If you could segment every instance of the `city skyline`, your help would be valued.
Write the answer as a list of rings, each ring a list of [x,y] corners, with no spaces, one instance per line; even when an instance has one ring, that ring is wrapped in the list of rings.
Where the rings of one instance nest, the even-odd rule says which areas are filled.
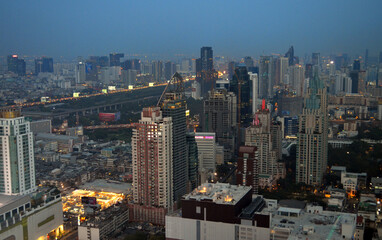
[[[357,1],[347,1],[345,5],[340,2],[322,1],[318,2],[276,1],[269,3],[257,1],[244,1],[233,9],[227,1],[217,3],[213,1],[206,3],[200,1],[186,2],[168,1],[164,2],[111,2],[91,1],[54,3],[42,0],[43,7],[26,2],[22,6],[16,2],[6,1],[0,10],[0,32],[3,37],[0,41],[0,55],[7,55],[11,53],[30,55],[42,55],[54,57],[74,58],[78,56],[100,55],[112,52],[157,56],[198,56],[199,46],[212,46],[216,56],[221,55],[235,57],[269,55],[273,53],[283,53],[293,44],[296,48],[296,55],[302,56],[312,52],[320,52],[324,55],[346,52],[352,55],[358,54],[363,55],[368,48],[371,57],[380,51],[381,34],[377,29],[381,29],[382,23],[378,18],[378,11],[382,6],[380,1],[369,1],[367,5]]]

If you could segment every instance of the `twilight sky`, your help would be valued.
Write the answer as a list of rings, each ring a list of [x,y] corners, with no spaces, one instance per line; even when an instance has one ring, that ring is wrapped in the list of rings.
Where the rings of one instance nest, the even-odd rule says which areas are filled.
[[[367,47],[371,56],[382,50],[382,0],[270,0],[190,0],[68,0],[39,0],[33,1],[11,0],[0,0],[0,56],[15,53],[23,55],[40,55],[70,58],[93,55],[106,55],[111,52],[121,52],[129,54],[147,54],[148,56],[171,57],[178,53],[188,56],[199,56],[201,46],[213,46],[214,54],[236,57],[248,55],[256,57],[263,54],[285,53],[290,45],[294,45],[295,53],[301,56],[316,51],[325,54],[334,54],[344,52],[351,54],[364,54]]]

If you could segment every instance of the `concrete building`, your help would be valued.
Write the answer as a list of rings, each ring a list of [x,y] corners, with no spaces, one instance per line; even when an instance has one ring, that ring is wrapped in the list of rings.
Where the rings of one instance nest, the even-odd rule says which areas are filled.
[[[153,207],[170,208],[173,204],[173,166],[172,131],[173,124],[171,117],[163,118],[159,107],[152,107],[148,108],[144,108],[141,114],[141,118],[133,131],[132,142],[133,174],[133,198],[135,204]]]
[[[32,193],[37,189],[36,185],[35,174],[33,136],[33,134],[30,130],[30,123],[23,118],[19,109],[10,109],[0,109],[0,190],[0,194],[13,195],[20,195]]]
[[[299,118],[299,131],[297,135],[296,162],[296,183],[302,182],[306,184],[313,185],[321,184],[327,165],[328,137],[328,122],[327,97],[326,88],[318,76],[318,72],[316,71],[305,98],[305,102],[303,111]]]
[[[31,131],[33,134],[42,133],[52,133],[52,127],[51,120],[49,119],[44,119],[46,120],[42,120],[34,121],[30,122],[30,125]]]
[[[75,82],[76,84],[85,83],[86,81],[86,66],[85,62],[80,61],[75,67]]]
[[[166,216],[166,239],[204,239],[208,240],[217,239],[229,240],[236,239],[269,239],[271,215],[261,213],[266,204],[263,198],[259,197],[252,200],[251,187],[245,186],[238,186],[220,183],[216,184],[203,184],[189,194],[183,196],[181,214],[176,212]]]
[[[36,239],[41,240],[50,239],[54,237],[59,237],[63,232],[63,217],[61,196],[57,190],[55,190],[34,194],[13,196],[0,194],[0,239],[13,239],[17,240],[26,239]]]
[[[258,194],[259,180],[259,176],[258,159],[257,148],[255,147],[244,146],[240,146],[239,151],[239,156],[237,162],[237,168],[236,181],[238,185],[250,186],[251,187],[254,194]]]
[[[90,219],[82,223],[78,228],[78,240],[95,240],[112,239],[112,235],[118,230],[125,226],[129,220],[129,210],[126,204],[120,204],[118,205],[114,205],[102,211],[95,215],[91,216],[90,215]]]
[[[234,152],[235,144],[235,138],[237,118],[237,102],[235,94],[231,92],[227,92],[226,90],[214,90],[209,92],[208,97],[204,102],[203,129],[204,132],[216,132],[216,140],[220,145],[224,147],[224,161],[231,161]]]
[[[204,171],[206,171],[215,172],[216,166],[216,144],[215,142],[216,134],[211,132],[196,132],[195,134],[195,138],[197,145],[198,149],[199,161],[199,172]]]
[[[253,146],[257,147],[258,153],[258,164],[260,177],[268,175],[273,177],[271,178],[275,180],[284,177],[285,173],[285,169],[277,162],[281,157],[281,138],[282,134],[281,129],[281,124],[274,127],[274,123],[271,122],[270,110],[265,108],[265,101],[263,101],[262,108],[256,114],[251,126],[246,129],[245,140],[245,146]]]

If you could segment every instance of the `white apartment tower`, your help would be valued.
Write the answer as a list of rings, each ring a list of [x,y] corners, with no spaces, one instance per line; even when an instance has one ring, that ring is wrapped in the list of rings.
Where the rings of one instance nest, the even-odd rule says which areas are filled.
[[[5,109],[0,109],[0,194],[13,195],[20,195],[32,193],[36,190],[34,157],[33,140],[33,134],[30,130],[30,123],[22,117],[19,109],[9,108]]]

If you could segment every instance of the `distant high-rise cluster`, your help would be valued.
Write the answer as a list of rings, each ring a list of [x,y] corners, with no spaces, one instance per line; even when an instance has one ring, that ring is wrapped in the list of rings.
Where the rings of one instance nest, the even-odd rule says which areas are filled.
[[[19,75],[19,76],[23,76],[26,75],[26,64],[24,60],[23,59],[19,59],[18,56],[18,55],[13,54],[15,55],[9,55],[7,58],[8,71],[12,72]]]

